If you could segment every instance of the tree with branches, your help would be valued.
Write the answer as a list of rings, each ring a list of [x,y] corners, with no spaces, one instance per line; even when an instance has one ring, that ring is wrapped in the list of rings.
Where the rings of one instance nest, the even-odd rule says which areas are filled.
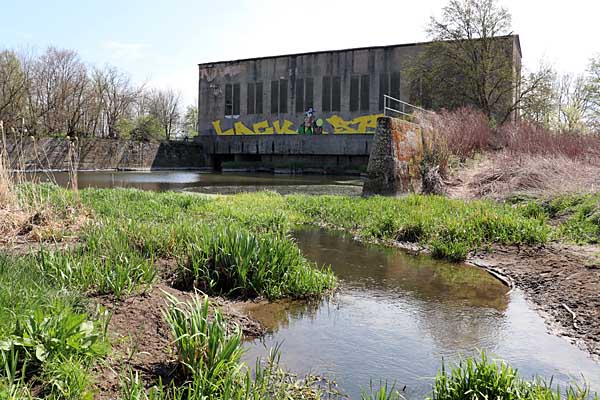
[[[471,105],[481,110],[489,117],[501,123],[515,116],[524,97],[536,88],[547,78],[545,69],[522,80],[519,50],[511,30],[511,14],[495,0],[452,0],[443,8],[441,18],[432,17],[427,27],[427,33],[432,41],[408,68],[411,82],[411,100],[433,109],[452,109],[466,105]]]

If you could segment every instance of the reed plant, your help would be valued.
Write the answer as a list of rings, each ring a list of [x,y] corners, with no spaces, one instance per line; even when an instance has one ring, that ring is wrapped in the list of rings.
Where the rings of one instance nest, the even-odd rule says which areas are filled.
[[[187,238],[184,254],[179,261],[179,274],[184,285],[195,287],[208,292],[248,298],[262,296],[272,299],[286,297],[298,298],[316,296],[335,286],[336,281],[331,271],[326,267],[320,269],[305,258],[291,238],[273,233],[253,233],[237,225],[218,225],[204,227],[194,236]]]
[[[570,386],[566,388],[553,387],[552,381],[546,382],[539,378],[528,380],[522,378],[518,371],[505,362],[490,360],[484,351],[479,358],[468,357],[448,370],[444,364],[436,377],[431,396],[427,400],[485,400],[489,399],[524,400],[583,400],[598,399],[597,395],[592,396],[587,388],[583,388],[576,386]]]

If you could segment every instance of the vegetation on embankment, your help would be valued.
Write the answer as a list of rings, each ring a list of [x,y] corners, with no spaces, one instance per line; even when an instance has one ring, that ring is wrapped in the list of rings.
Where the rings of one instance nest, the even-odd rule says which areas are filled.
[[[290,235],[293,229],[304,224],[324,225],[350,231],[368,240],[397,240],[414,242],[431,249],[435,256],[456,260],[464,259],[468,252],[493,244],[541,244],[556,238],[594,244],[598,227],[598,195],[567,197],[544,202],[522,200],[504,204],[487,201],[466,202],[433,196],[410,196],[400,199],[374,197],[367,199],[332,196],[281,196],[270,192],[211,198],[182,193],[160,193],[118,189],[92,189],[75,192],[48,185],[24,185],[16,192],[22,204],[30,199],[45,199],[47,210],[80,209],[88,215],[86,225],[66,225],[43,236],[44,243],[23,256],[3,254],[0,264],[0,398],[28,398],[75,399],[92,397],[92,368],[111,351],[106,333],[108,315],[91,305],[90,296],[107,295],[118,301],[146,288],[166,273],[178,287],[188,290],[196,288],[207,293],[246,298],[261,296],[269,298],[316,296],[336,286],[335,278],[327,268],[318,268],[303,257]],[[172,328],[185,384],[157,383],[152,399],[200,398],[218,395],[236,398],[270,398],[283,393],[291,398],[320,398],[319,383],[308,378],[300,381],[279,369],[275,356],[252,378],[239,362],[239,332],[222,326],[222,319],[211,316],[209,321],[203,304],[185,305],[172,299],[165,316]],[[133,371],[122,383],[124,399],[144,398],[143,387],[146,383]],[[385,387],[379,392],[365,394],[364,398],[389,399],[393,391]],[[55,246],[51,244],[76,235],[80,242],[67,246]],[[510,381],[502,393],[518,391],[522,381]],[[540,389],[539,395],[519,398],[547,398],[552,391]],[[210,352],[193,352],[197,346],[214,346]],[[50,220],[30,220],[31,229]],[[200,362],[209,367],[200,373],[193,366]],[[447,391],[456,393],[464,387],[457,384]],[[485,375],[482,379],[496,382],[495,377]],[[198,333],[207,343],[199,342]],[[456,397],[438,395],[439,399]],[[198,361],[193,357],[210,357]]]

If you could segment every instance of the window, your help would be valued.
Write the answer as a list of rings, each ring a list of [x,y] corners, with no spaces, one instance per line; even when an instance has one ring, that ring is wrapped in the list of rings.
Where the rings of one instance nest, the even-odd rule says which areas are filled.
[[[240,83],[234,84],[225,84],[225,116],[231,116],[240,114]]]
[[[281,79],[282,80],[272,81],[271,84],[271,113],[274,114],[287,113],[287,80]]]
[[[350,111],[355,112],[360,110],[363,111],[369,111],[369,75],[362,75],[360,76],[352,76],[350,84]]]
[[[296,113],[302,113],[308,109],[309,107],[313,107],[313,78],[307,78],[305,79],[296,79],[295,93],[296,109]]]
[[[369,86],[369,75],[362,75],[361,77],[360,100],[360,107],[361,111],[369,111],[369,91],[370,93]]]
[[[394,72],[390,74],[386,73],[380,74],[379,97],[379,109],[383,111],[384,105],[384,95],[388,95],[396,99],[400,99],[400,72]]]
[[[255,83],[247,83],[247,114],[263,114],[263,82],[257,82]]]
[[[325,76],[322,81],[322,111],[324,112],[341,111],[341,78],[338,76],[333,77]]]
[[[359,77],[357,76],[353,76],[351,77],[350,88],[350,112],[353,112],[358,111],[359,99]]]

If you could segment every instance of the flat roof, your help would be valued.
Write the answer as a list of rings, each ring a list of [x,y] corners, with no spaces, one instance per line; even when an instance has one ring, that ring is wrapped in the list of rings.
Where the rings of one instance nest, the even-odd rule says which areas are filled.
[[[344,49],[326,50],[308,52],[298,53],[292,53],[277,55],[248,58],[228,60],[224,60],[212,62],[198,63],[199,67],[216,64],[233,63],[262,60],[296,56],[294,57],[330,53],[337,53],[353,51],[396,48],[399,47],[409,47],[429,44],[435,41],[427,41],[425,42],[419,42],[403,44],[386,45],[365,47],[348,48]],[[520,56],[522,56],[520,44],[520,39],[518,34],[509,34],[511,35],[499,36],[495,38],[505,38],[516,37]]]

